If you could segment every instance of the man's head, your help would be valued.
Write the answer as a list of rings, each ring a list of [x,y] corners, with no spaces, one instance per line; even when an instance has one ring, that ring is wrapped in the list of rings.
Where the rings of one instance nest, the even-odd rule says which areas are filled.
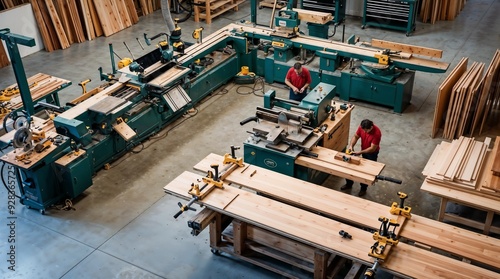
[[[373,122],[371,120],[365,119],[363,120],[362,120],[360,125],[363,130],[368,133],[372,130],[373,126]]]
[[[302,64],[300,62],[296,62],[294,65],[294,69],[297,75],[300,75],[302,72]]]

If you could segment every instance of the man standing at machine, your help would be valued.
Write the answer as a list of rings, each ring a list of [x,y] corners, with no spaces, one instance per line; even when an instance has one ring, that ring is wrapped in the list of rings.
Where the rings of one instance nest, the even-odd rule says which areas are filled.
[[[364,118],[361,123],[356,132],[352,138],[350,144],[347,148],[346,153],[352,155],[362,155],[363,158],[374,161],[377,161],[378,156],[380,148],[380,143],[382,135],[380,129],[370,120]],[[341,187],[341,190],[347,190],[352,188],[353,184],[353,180],[346,179],[346,184]],[[358,194],[360,197],[365,195],[368,185],[361,183],[360,182],[361,188]],[[356,144],[359,138],[361,138],[361,150],[357,152],[354,151],[354,147]]]
[[[307,95],[307,87],[312,83],[311,76],[309,70],[302,66],[300,62],[294,64],[293,68],[290,68],[286,75],[285,84],[290,87],[289,99],[293,100],[300,101]]]

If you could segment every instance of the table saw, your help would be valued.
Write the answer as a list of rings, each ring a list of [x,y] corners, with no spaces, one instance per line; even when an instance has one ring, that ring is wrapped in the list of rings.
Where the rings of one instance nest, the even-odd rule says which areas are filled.
[[[212,92],[238,74],[242,66],[246,66],[269,82],[282,82],[294,55],[306,51],[314,54],[316,63],[310,66],[313,77],[312,87],[317,89],[319,100],[313,94],[300,105],[294,104],[295,108],[302,107],[302,114],[307,114],[308,122],[299,121],[300,131],[308,131],[306,141],[288,138],[304,147],[302,153],[317,139],[323,138],[324,145],[336,145],[327,138],[336,132],[349,133],[344,130],[324,130],[321,137],[315,137],[314,129],[319,127],[328,114],[327,106],[334,95],[341,94],[345,88],[342,84],[340,70],[350,64],[345,61],[354,60],[384,65],[391,69],[387,71],[376,71],[359,79],[364,81],[378,75],[397,77],[404,73],[412,74],[416,71],[441,73],[447,70],[449,64],[412,55],[405,55],[370,47],[338,42],[295,34],[290,38],[278,37],[272,29],[242,23],[229,25],[208,36],[199,36],[196,43],[189,45],[171,45],[162,32],[152,37],[144,36],[148,41],[159,40],[159,47],[136,59],[123,59],[115,64],[113,48],[110,44],[111,71],[107,72],[100,68],[99,75],[104,84],[65,104],[46,105],[44,111],[49,112],[42,115],[35,110],[30,90],[16,45],[34,46],[34,40],[12,33],[7,29],[1,29],[0,37],[8,43],[15,74],[24,106],[15,110],[24,116],[29,124],[14,132],[12,138],[2,138],[6,144],[15,143],[14,150],[0,158],[3,162],[14,166],[22,203],[43,212],[53,204],[76,197],[92,185],[92,175],[174,121]],[[287,122],[294,119],[290,114],[286,114]],[[274,56],[267,55],[274,50]],[[273,99],[273,106],[279,100]]]

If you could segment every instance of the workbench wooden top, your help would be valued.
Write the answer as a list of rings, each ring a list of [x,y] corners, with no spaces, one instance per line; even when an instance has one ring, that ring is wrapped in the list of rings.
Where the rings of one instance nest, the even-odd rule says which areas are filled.
[[[390,217],[389,205],[384,205],[333,190],[255,166],[251,165],[242,173],[240,169],[234,171],[226,177],[225,182],[234,183],[265,194],[289,204],[296,205],[314,212],[320,212],[343,222],[362,227],[368,227],[372,229],[379,229],[378,217],[383,216]],[[412,215],[411,219],[406,222],[405,229],[401,230],[400,235],[413,241],[421,243],[495,267],[500,269],[500,240],[416,215]],[[210,164],[223,162],[222,156],[215,154],[210,154],[193,168],[204,172],[210,168]],[[406,201],[407,206],[411,206],[411,196]],[[395,191],[394,200],[400,202]],[[254,175],[250,176],[255,171]]]
[[[306,244],[370,265],[374,260],[367,254],[374,241],[371,233],[313,213],[240,189],[225,184],[224,189],[216,189],[200,202],[211,209],[244,221]],[[402,243],[391,249],[392,253],[382,267],[394,274],[417,278],[498,278],[498,274],[467,263],[450,258],[422,249]],[[188,193],[191,183],[201,179],[200,175],[188,172],[184,172],[163,188],[168,193],[186,199],[192,198]],[[341,229],[352,235],[352,239],[344,239],[337,234]],[[240,169],[236,169],[233,173],[241,173]],[[250,172],[244,174],[249,177]],[[173,214],[176,209],[172,208]]]

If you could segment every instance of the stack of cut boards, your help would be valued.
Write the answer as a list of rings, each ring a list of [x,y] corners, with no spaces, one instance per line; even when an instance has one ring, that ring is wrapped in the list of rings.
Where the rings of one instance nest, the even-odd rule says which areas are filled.
[[[33,10],[46,50],[50,52],[57,49],[63,49],[68,48],[71,44],[84,42],[86,40],[91,40],[102,35],[109,36],[135,24],[139,21],[138,9],[142,15],[151,13],[155,8],[159,9],[160,5],[158,0],[153,1],[123,0],[80,0],[76,1],[68,0],[31,0]]]
[[[462,137],[449,143],[443,142],[437,145],[422,173],[426,176],[426,181],[429,183],[456,189],[473,194],[479,195],[494,199],[500,200],[500,177],[493,175],[498,164],[494,164],[495,160],[500,159],[497,154],[500,141],[500,137],[497,137],[493,150],[488,150],[491,140],[490,138],[486,138],[484,142],[475,141],[473,138]]]
[[[324,251],[347,257],[368,265],[374,260],[367,255],[367,250],[373,243],[372,234],[359,228],[370,228],[378,231],[380,224],[378,217],[383,216],[389,217],[389,206],[369,201],[255,166],[249,165],[237,169],[228,174],[224,180],[225,188],[214,190],[201,201],[208,208],[250,223],[279,234],[314,246]],[[482,263],[497,269],[500,268],[500,240],[489,237],[416,215],[412,215],[411,219],[405,221],[398,234],[402,238],[419,243],[466,258],[475,263]],[[401,242],[391,249],[391,253],[386,261],[382,264],[383,268],[406,278],[498,278],[499,274],[479,267]],[[164,187],[167,193],[187,199],[192,198],[187,194],[191,184],[202,176],[189,172],[185,172]],[[223,160],[222,156],[210,154],[193,168],[205,172],[214,163],[220,164]],[[352,235],[352,239],[346,240],[338,235],[340,228]],[[411,196],[406,203],[411,206]],[[172,207],[172,212],[178,210]]]
[[[0,0],[0,10],[13,8],[16,6],[31,2],[29,1],[31,0]]]
[[[433,24],[439,20],[446,20],[450,21],[455,19],[455,18],[465,6],[466,0],[423,0],[421,5],[420,16],[423,23],[431,22],[429,23]]]
[[[431,137],[435,137],[445,118],[445,124],[443,134],[443,138],[452,140],[464,135],[474,135],[476,131],[481,135],[485,124],[490,115],[492,109],[498,109],[500,98],[500,56],[500,50],[497,50],[484,76],[483,74],[485,63],[473,62],[471,67],[467,69],[468,58],[463,58],[439,87],[434,114],[433,126]]]

